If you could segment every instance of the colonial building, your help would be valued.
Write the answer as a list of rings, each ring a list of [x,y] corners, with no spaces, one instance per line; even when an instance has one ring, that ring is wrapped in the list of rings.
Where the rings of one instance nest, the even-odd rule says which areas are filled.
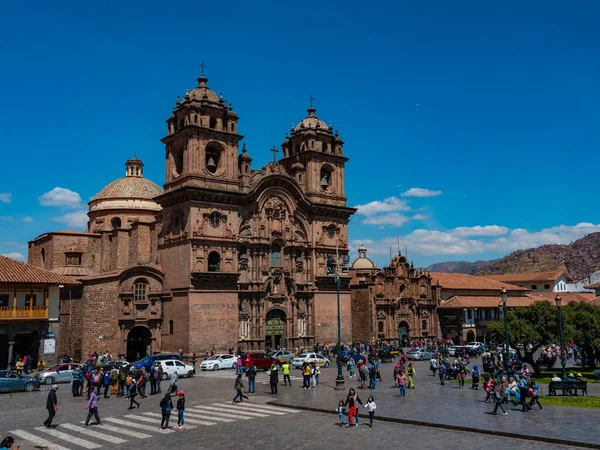
[[[529,273],[514,273],[498,275],[482,275],[487,278],[506,283],[511,284],[529,289],[534,292],[567,292],[569,281],[567,277],[566,271],[562,270],[556,271],[541,272]]]
[[[41,360],[49,363],[55,362],[57,357],[56,338],[59,334],[59,292],[61,287],[78,285],[79,283],[73,279],[20,262],[0,255],[0,368],[4,369],[15,358],[31,355],[35,363]]]
[[[379,269],[367,256],[367,249],[362,245],[358,250],[359,256],[350,266],[351,281],[353,338],[358,341],[370,341],[379,339],[388,342],[397,340],[405,345],[414,339],[437,339],[439,335],[437,315],[437,307],[441,298],[441,287],[433,283],[430,275],[413,267],[400,253],[391,260],[389,266]]]
[[[177,102],[167,122],[167,134],[162,140],[166,148],[166,168],[164,190],[143,177],[143,163],[135,157],[126,163],[126,175],[105,187],[89,204],[87,232],[47,233],[30,242],[29,262],[78,279],[84,284],[80,293],[64,294],[61,309],[61,351],[78,356],[94,350],[123,354],[132,359],[150,352],[167,351],[203,352],[215,346],[221,350],[238,345],[246,349],[261,349],[267,344],[291,347],[337,340],[337,306],[335,278],[329,275],[337,268],[336,248],[343,259],[347,254],[348,222],[355,209],[346,207],[343,142],[331,126],[320,120],[311,104],[307,116],[287,133],[281,147],[282,159],[273,148],[273,161],[258,169],[251,168],[252,159],[238,132],[238,116],[229,103],[207,87],[207,78],[202,74],[196,87]],[[341,276],[342,340],[351,340],[351,318],[349,277]]]

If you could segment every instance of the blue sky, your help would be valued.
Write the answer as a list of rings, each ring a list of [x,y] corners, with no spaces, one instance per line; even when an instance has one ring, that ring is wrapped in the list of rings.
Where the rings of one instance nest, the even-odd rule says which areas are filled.
[[[318,116],[338,129],[346,144],[348,205],[361,207],[351,221],[350,238],[353,249],[365,242],[377,263],[385,265],[398,236],[417,266],[445,260],[494,258],[517,249],[549,243],[567,243],[600,228],[595,184],[600,132],[600,29],[597,25],[600,3],[592,1],[566,2],[445,1],[368,3],[351,1],[311,2],[102,2],[98,4],[33,2],[4,6],[0,21],[0,48],[4,69],[0,71],[2,159],[3,176],[0,180],[0,254],[27,255],[26,242],[46,231],[81,227],[86,202],[110,181],[124,175],[124,162],[135,152],[145,163],[145,175],[159,184],[163,183],[165,122],[178,95],[194,87],[204,60],[210,87],[231,102],[240,117],[239,127],[257,169],[269,160],[269,137],[280,144],[287,130],[305,116],[310,93],[314,96]]]

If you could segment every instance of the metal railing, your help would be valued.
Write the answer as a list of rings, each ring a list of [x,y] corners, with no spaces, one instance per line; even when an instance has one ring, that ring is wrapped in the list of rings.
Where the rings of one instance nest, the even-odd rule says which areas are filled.
[[[48,307],[44,306],[20,306],[14,307],[4,306],[0,306],[0,319],[20,319],[43,318],[48,318]]]

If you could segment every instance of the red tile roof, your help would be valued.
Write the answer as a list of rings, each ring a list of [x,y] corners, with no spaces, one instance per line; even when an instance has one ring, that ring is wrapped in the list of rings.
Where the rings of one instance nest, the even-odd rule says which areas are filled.
[[[542,281],[554,281],[566,272],[562,271],[549,271],[547,272],[523,273],[519,273],[496,275],[481,275],[483,276],[497,281],[509,283],[525,282]]]
[[[70,285],[77,285],[79,282],[71,278],[42,269],[4,256],[0,256],[0,284],[23,284]]]
[[[501,306],[502,299],[500,295],[496,296],[476,296],[456,295],[445,301],[443,301],[438,308],[445,309],[478,308],[497,308]],[[507,307],[516,307],[529,306],[537,300],[533,299],[529,296],[524,296],[511,297],[507,297]]]
[[[537,300],[535,301],[540,301],[547,300],[551,302],[555,302],[556,295],[560,296],[564,304],[572,302],[584,302],[589,301],[596,297],[594,293],[559,292],[538,292],[536,293],[532,293],[529,295]]]
[[[600,282],[597,282],[592,284],[586,285],[583,287],[586,289],[600,289]]]
[[[456,273],[450,273],[432,272],[431,275],[433,284],[439,282],[443,289],[458,290],[487,290],[500,292],[503,288],[509,291],[515,291],[526,292],[530,289],[520,287],[510,284],[503,283],[492,279],[464,274]]]

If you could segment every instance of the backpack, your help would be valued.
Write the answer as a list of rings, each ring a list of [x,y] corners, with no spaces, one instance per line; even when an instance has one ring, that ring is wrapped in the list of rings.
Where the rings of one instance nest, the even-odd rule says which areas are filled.
[[[88,382],[91,378],[91,372],[87,371],[86,370],[85,376],[85,378]]]
[[[161,409],[163,409],[167,407],[168,403],[168,401],[166,397],[163,397],[160,402],[159,405]]]

